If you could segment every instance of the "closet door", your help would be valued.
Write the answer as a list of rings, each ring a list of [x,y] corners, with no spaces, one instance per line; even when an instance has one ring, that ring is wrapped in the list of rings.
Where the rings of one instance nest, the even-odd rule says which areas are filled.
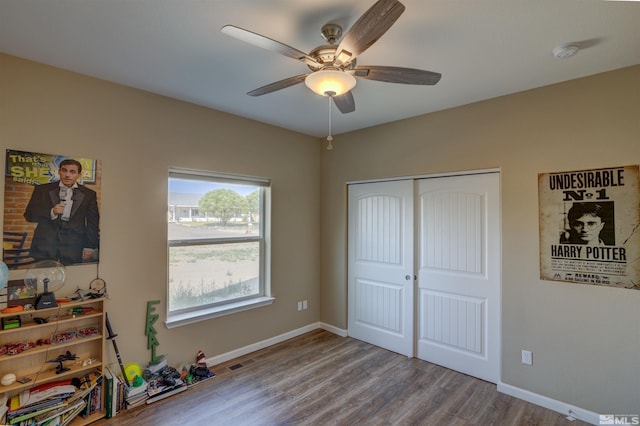
[[[413,207],[414,180],[404,180],[377,183],[354,184],[349,186],[348,207],[348,328],[350,336],[408,356],[414,356],[414,312]]]
[[[495,383],[500,379],[500,228],[499,173],[484,174],[422,179],[418,183],[418,212],[419,234],[417,263],[418,278],[417,357]]]

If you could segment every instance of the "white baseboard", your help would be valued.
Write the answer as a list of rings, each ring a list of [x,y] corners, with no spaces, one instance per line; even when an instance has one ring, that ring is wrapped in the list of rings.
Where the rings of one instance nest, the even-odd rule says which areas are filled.
[[[318,328],[320,328],[337,335],[341,337],[347,337],[348,335],[348,331],[343,329],[338,328],[334,326],[325,323],[319,322],[321,323],[316,323],[318,324]]]
[[[562,414],[570,418],[576,419],[596,425],[600,424],[599,414],[541,395],[501,382],[496,385],[498,391],[509,395],[557,412]]]
[[[206,360],[208,367],[213,366],[250,353],[273,345],[298,336],[317,329],[323,329],[337,335],[343,337],[347,337],[347,331],[321,322],[317,322],[289,332],[231,351],[226,353],[211,357]]]

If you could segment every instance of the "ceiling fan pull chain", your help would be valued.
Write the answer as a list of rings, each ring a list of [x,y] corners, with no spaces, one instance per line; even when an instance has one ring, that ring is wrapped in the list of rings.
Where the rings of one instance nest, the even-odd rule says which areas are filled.
[[[332,92],[327,92],[329,104],[329,108],[328,127],[328,131],[327,142],[328,140],[327,150],[331,150],[333,149],[332,142],[333,139],[332,134],[332,128],[331,124],[332,114],[332,109],[331,105],[333,100],[332,99],[333,97]]]

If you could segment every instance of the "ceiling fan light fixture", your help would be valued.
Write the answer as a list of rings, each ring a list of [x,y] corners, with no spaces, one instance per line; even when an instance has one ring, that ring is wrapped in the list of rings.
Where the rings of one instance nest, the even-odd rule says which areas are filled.
[[[348,92],[355,87],[356,83],[355,77],[343,71],[332,69],[323,69],[309,74],[305,79],[306,86],[314,92],[322,96],[329,96],[329,92],[333,94],[330,96],[339,96]]]

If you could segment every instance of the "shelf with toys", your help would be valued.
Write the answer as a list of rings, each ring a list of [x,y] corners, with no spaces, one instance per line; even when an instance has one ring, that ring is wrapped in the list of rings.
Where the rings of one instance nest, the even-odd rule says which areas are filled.
[[[1,328],[0,335],[0,394],[5,394],[10,398],[25,392],[40,387],[79,380],[90,376],[100,377],[102,373],[104,354],[104,340],[105,320],[104,297],[79,301],[57,301],[58,306],[44,309],[17,310],[0,313]],[[104,410],[98,400],[99,409],[84,418],[79,416],[73,420],[72,425],[85,424],[104,417]]]

